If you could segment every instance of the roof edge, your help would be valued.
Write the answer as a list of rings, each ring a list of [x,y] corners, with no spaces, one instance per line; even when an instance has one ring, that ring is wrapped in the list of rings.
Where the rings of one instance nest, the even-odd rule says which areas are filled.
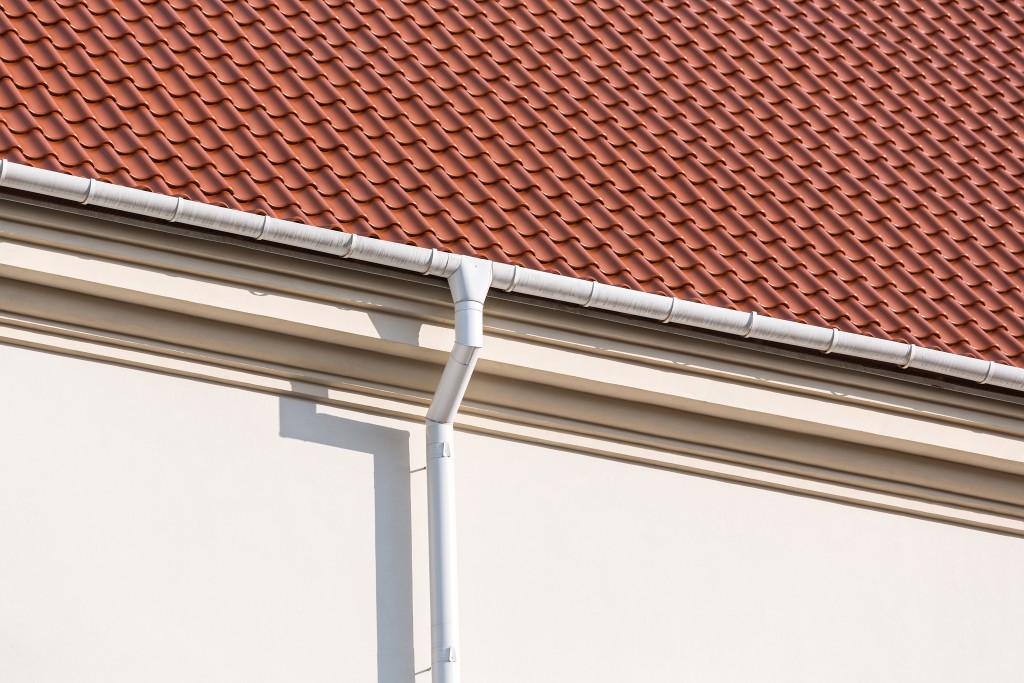
[[[933,373],[942,376],[1024,392],[1024,369],[904,343],[668,297],[491,261],[493,270],[492,288],[506,291],[745,338]],[[114,210],[145,217],[297,247],[340,257],[441,277],[449,275],[463,257],[451,253],[330,230],[48,170],[40,169],[0,159],[0,188]]]

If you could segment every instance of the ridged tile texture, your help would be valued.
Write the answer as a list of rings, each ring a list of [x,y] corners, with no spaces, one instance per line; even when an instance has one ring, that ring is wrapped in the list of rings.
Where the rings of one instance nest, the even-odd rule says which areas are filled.
[[[13,161],[332,228],[483,257],[639,289],[1024,366],[1024,22],[1024,5],[994,0],[802,1],[500,0],[195,2],[6,0],[0,4],[0,155]]]

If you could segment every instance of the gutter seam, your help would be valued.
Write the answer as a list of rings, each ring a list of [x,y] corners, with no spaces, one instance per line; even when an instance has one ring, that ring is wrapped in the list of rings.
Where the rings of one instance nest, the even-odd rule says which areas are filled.
[[[942,376],[1024,392],[1024,368],[898,342],[688,301],[480,259],[470,259],[490,264],[492,288],[675,324],[816,351],[934,373]],[[297,223],[18,164],[0,158],[0,187],[120,211],[145,217],[263,240],[434,276],[450,277],[462,263],[462,257],[442,251],[385,241]]]

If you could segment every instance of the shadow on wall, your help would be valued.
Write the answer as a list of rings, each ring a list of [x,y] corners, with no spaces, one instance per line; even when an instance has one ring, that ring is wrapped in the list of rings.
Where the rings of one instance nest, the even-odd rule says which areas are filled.
[[[365,453],[373,457],[374,496],[378,683],[407,683],[414,679],[412,544],[410,488],[410,456],[408,432],[317,412],[317,404],[310,400],[284,396],[279,401],[280,436]]]
[[[422,323],[418,321],[412,321],[396,315],[373,311],[368,311],[367,314],[371,322],[381,339],[420,347],[420,335],[422,328]]]

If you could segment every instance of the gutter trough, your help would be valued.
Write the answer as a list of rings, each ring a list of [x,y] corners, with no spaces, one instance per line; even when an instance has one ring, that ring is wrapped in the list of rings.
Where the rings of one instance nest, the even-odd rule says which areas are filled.
[[[945,377],[1024,392],[1024,369],[924,347],[713,306],[500,263],[487,262],[492,272],[491,288],[703,330],[899,367],[933,373]],[[0,188],[119,211],[139,216],[297,247],[339,257],[440,277],[449,277],[444,267],[449,258],[465,258],[430,249],[380,240],[239,211],[0,160]]]

